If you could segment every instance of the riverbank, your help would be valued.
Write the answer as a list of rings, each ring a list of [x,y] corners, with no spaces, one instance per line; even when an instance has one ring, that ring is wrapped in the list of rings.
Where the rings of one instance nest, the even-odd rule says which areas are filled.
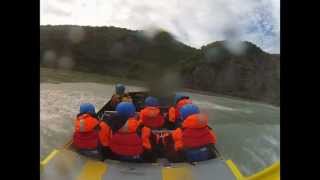
[[[76,71],[57,69],[48,68],[44,67],[40,67],[40,83],[54,83],[54,84],[66,82],[66,83],[71,82],[91,82],[105,84],[112,84],[121,83],[129,85],[141,86],[145,86],[145,84],[141,81],[134,80],[130,79],[130,80],[125,78],[113,77],[106,75],[102,75],[94,73],[91,73]]]
[[[128,85],[144,87],[147,87],[146,83],[142,81],[124,78],[115,77],[93,73],[84,72],[67,70],[47,68],[45,67],[41,67],[40,70],[40,83],[54,83],[54,84],[66,82],[66,83],[71,82],[91,82],[105,84],[111,84],[122,83]],[[181,91],[185,91],[204,95],[224,97],[227,98],[231,98],[237,100],[250,102],[255,103],[259,103],[266,104],[279,108],[279,105],[258,101],[255,100],[232,96],[205,91],[198,90],[187,88],[182,88]]]

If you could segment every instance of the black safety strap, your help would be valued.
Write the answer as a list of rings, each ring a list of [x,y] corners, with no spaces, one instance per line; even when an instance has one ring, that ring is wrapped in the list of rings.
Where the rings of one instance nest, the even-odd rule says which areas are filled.
[[[144,126],[140,124],[137,128],[136,131],[137,134],[140,138],[142,135],[142,129]]]

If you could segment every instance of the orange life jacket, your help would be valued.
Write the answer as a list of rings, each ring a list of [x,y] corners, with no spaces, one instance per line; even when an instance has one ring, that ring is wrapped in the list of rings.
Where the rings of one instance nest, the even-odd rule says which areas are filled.
[[[172,134],[173,140],[174,140],[175,150],[180,150],[186,148],[196,148],[204,146],[210,144],[215,144],[216,142],[216,136],[213,131],[211,131],[208,127],[208,118],[206,115],[200,114],[189,115],[183,122],[181,128],[177,128]]]
[[[111,136],[112,132],[112,131],[108,124],[102,121],[101,121],[99,125],[100,126],[99,137],[100,142],[102,146],[107,147],[109,146]]]
[[[112,152],[118,155],[127,156],[135,156],[140,155],[143,153],[144,149],[151,149],[150,140],[149,140],[151,132],[152,131],[148,128],[142,128],[142,130],[141,135],[137,133],[137,129],[139,125],[139,123],[136,119],[132,118],[129,118],[125,124],[125,125],[112,135],[109,145]]]
[[[147,107],[146,107],[140,111],[140,118],[141,124],[152,129],[162,128],[160,127],[162,127],[164,123],[164,119],[160,112],[160,109],[156,107],[153,107],[149,106]]]
[[[111,104],[115,107],[118,103],[123,102],[131,102],[133,101],[129,94],[126,93],[122,95],[114,94],[111,98]]]
[[[193,102],[189,99],[180,99],[182,100],[178,101],[175,107],[170,107],[169,110],[169,120],[170,122],[174,122],[178,119],[180,118],[180,114],[179,112],[182,107],[187,104],[191,104]]]
[[[75,129],[73,137],[73,144],[76,148],[81,149],[93,149],[97,148],[99,138],[97,128],[99,124],[99,120],[89,114],[82,114],[77,117],[75,121]]]

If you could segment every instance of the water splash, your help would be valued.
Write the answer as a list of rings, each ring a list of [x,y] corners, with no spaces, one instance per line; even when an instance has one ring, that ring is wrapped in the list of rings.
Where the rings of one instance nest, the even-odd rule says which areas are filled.
[[[244,54],[247,49],[247,45],[243,42],[239,40],[228,40],[226,41],[225,41],[224,45],[232,54],[236,55],[240,55]]]
[[[83,28],[79,26],[75,26],[71,28],[69,32],[68,37],[71,42],[77,44],[75,43],[79,43],[84,39],[85,35],[85,32]]]
[[[145,83],[150,91],[154,96],[170,96],[175,93],[178,89],[182,87],[182,80],[179,73],[170,71],[166,71],[162,69],[160,70],[156,67],[153,69],[149,70],[146,74],[146,78],[144,79]],[[157,80],[154,79],[156,78]]]
[[[141,35],[146,38],[152,40],[160,31],[161,33],[161,29],[159,27],[155,26],[148,26],[144,28],[145,30],[141,32]]]
[[[202,109],[207,109],[207,110],[209,109],[221,111],[239,112],[246,113],[244,114],[249,114],[253,113],[253,111],[248,109],[242,108],[233,108],[217,104],[205,101],[200,101],[194,100],[192,101]]]
[[[114,43],[112,47],[110,48],[109,53],[110,56],[116,58],[120,58],[124,55],[125,47],[121,42],[116,42],[118,43]]]
[[[75,64],[74,60],[70,57],[68,56],[64,56],[58,59],[58,67],[62,69],[67,69],[69,70],[73,68]]]
[[[75,86],[75,88],[69,88],[63,89],[60,84],[55,85],[51,84],[41,84],[40,99],[40,135],[41,148],[40,150],[41,156],[45,156],[53,148],[60,147],[71,137],[72,133],[73,126],[73,122],[77,113],[78,113],[80,104],[86,102],[90,102],[96,105],[97,108],[100,108],[107,100],[111,95],[111,93],[100,94],[90,91],[88,92],[80,87]],[[92,84],[88,84],[88,86],[92,86]]]
[[[41,61],[43,65],[47,66],[48,67],[53,67],[56,61],[57,57],[57,56],[54,50],[46,50],[43,54]]]

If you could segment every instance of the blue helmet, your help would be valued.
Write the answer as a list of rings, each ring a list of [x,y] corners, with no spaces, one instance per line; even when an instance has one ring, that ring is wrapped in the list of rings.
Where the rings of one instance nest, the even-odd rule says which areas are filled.
[[[115,88],[116,94],[122,95],[123,93],[124,95],[125,90],[125,86],[122,84],[116,84]]]
[[[197,106],[193,104],[186,104],[188,105],[184,105],[180,110],[180,116],[182,120],[183,120],[189,116],[191,115],[200,113],[200,111],[198,107],[199,106]]]
[[[116,110],[119,116],[120,116],[124,118],[129,118],[134,116],[136,111],[136,109],[133,103],[127,102],[123,102],[119,103],[116,107]]]
[[[182,93],[176,93],[174,97],[174,104],[177,104],[179,100],[180,100],[184,98],[188,98],[190,97]]]
[[[159,103],[157,98],[150,96],[148,96],[145,100],[145,106],[153,106],[151,107],[159,106]]]
[[[89,103],[84,103],[80,105],[80,113],[90,113],[95,114],[95,106],[93,104]]]

